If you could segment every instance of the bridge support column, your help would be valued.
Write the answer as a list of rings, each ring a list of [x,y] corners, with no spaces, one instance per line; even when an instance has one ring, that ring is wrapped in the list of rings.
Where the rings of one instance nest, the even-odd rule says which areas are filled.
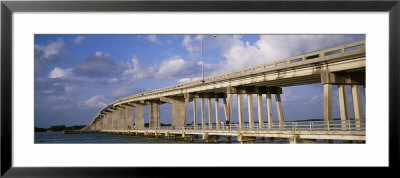
[[[272,104],[271,94],[267,93],[269,94],[266,94],[267,109],[268,121],[268,129],[272,129],[273,127],[273,119]]]
[[[227,104],[228,108],[227,106],[228,112],[228,118],[230,125],[232,122],[233,106],[233,94],[227,94],[227,100],[228,98]]]
[[[118,119],[119,117],[118,122],[118,129],[121,130],[125,129],[125,111],[124,113],[125,109],[126,108],[119,108],[118,111]]]
[[[248,106],[248,117],[249,127],[251,130],[254,126],[254,117],[253,102],[252,94],[250,93],[251,94],[247,94]]]
[[[223,98],[223,104],[224,112],[225,120],[230,120],[229,110],[229,106],[227,102],[227,99],[225,98]]]
[[[184,123],[186,126],[188,116],[188,112],[190,99],[189,97],[185,97],[185,104],[184,108],[185,106],[184,111],[185,109],[184,114]]]
[[[237,94],[238,102],[238,113],[239,125],[239,129],[242,129],[244,126],[244,120],[243,107],[243,103],[242,94]]]
[[[280,96],[280,94],[275,94],[276,100],[277,111],[278,113],[279,123],[280,129],[283,129],[284,127],[284,116],[283,111],[282,104]]]
[[[207,101],[208,101],[208,121],[209,129],[212,130],[212,104],[210,96]]]
[[[263,128],[264,126],[264,120],[263,109],[262,94],[257,94],[257,100],[258,116],[259,128]]]
[[[113,130],[117,130],[118,128],[118,121],[119,117],[118,114],[118,110],[114,110],[113,113],[112,121],[113,125]]]
[[[144,105],[140,104],[134,104],[135,108],[135,128],[138,129],[143,129],[145,128],[144,115]]]
[[[216,129],[218,130],[220,126],[220,122],[219,109],[219,99],[217,94],[215,97],[215,107],[216,121]]]
[[[186,123],[185,120],[185,98],[179,97],[161,97],[160,100],[164,102],[166,102],[172,104],[172,126],[175,128],[180,128],[184,127]]]
[[[160,104],[155,102],[151,102],[150,107],[150,112],[149,125],[150,129],[159,129],[161,127],[160,122]]]
[[[125,129],[133,129],[133,108],[132,106],[128,106],[127,108],[126,106],[126,122]]]
[[[329,122],[333,121],[333,97],[332,88],[332,84],[323,84],[324,92],[324,119],[326,126],[325,126],[326,128],[329,123]]]
[[[197,99],[195,96],[193,99],[193,107],[194,119],[193,123],[194,121],[194,129],[197,129],[198,128],[198,124],[197,109]]]
[[[205,128],[205,102],[203,96],[201,99],[201,122],[202,130],[206,129]]]
[[[348,102],[347,88],[346,85],[339,84],[338,87],[339,102],[340,110],[341,121],[342,129],[345,130],[347,126],[346,121],[348,121],[350,120],[350,116]]]
[[[361,128],[361,123],[363,123],[363,114],[361,98],[361,94],[360,85],[353,85],[351,86],[352,90],[352,96],[353,102],[354,116],[357,130]]]

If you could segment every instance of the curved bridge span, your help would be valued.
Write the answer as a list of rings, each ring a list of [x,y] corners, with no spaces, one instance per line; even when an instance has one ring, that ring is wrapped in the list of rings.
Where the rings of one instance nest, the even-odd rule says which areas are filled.
[[[246,140],[238,138],[265,137],[272,137],[291,138],[291,142],[298,143],[305,139],[365,140],[365,119],[363,115],[363,106],[361,100],[361,92],[365,93],[366,45],[365,41],[357,42],[296,56],[281,60],[212,76],[199,80],[192,81],[129,96],[115,101],[100,110],[84,130],[95,130],[103,132],[112,132],[136,134],[163,134],[167,136],[172,134],[189,135],[195,135],[199,134],[206,138],[211,135],[237,136],[238,140]],[[323,86],[324,98],[323,102],[324,108],[324,121],[319,123],[315,122],[299,123],[285,122],[280,94],[282,96],[282,87],[311,84],[320,82]],[[172,114],[171,127],[162,127],[160,121],[160,105],[166,103],[172,104]],[[257,95],[258,123],[255,122],[253,109],[248,110],[248,123],[244,122],[243,94],[247,96],[248,108],[253,108],[253,95]],[[338,86],[340,113],[340,121],[333,120],[333,107],[332,88],[333,84]],[[232,105],[235,94],[237,96],[239,124],[221,125],[222,120],[232,121]],[[194,123],[202,123],[187,126],[188,109],[191,102],[193,103],[194,113]],[[354,120],[350,119],[347,89],[351,85],[351,94],[353,102]],[[272,104],[271,95],[275,95],[278,114],[278,122],[274,121],[272,113]],[[150,108],[149,125],[145,128],[144,108],[148,104]],[[264,121],[262,96],[266,96],[267,114],[267,121]],[[197,118],[197,102],[200,98],[201,118]],[[222,100],[224,120],[219,117],[221,99]],[[207,99],[208,107],[208,117],[205,116],[205,99]],[[214,98],[215,116],[212,116],[212,100]],[[307,125],[307,129],[301,129],[298,125]],[[363,91],[361,91],[360,85],[363,85]],[[226,130],[227,125],[232,129]],[[132,115],[135,108],[135,116]],[[205,124],[207,118],[209,124]],[[135,117],[135,124],[132,123]]]

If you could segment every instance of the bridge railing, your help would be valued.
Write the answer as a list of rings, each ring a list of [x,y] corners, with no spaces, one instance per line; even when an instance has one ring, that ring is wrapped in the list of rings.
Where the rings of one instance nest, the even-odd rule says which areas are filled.
[[[332,121],[312,121],[294,122],[274,123],[272,124],[266,123],[260,126],[257,122],[252,126],[246,122],[241,128],[238,123],[231,124],[225,125],[227,124],[221,124],[217,127],[214,122],[211,128],[207,123],[204,127],[202,125],[192,126],[179,127],[165,126],[160,127],[159,130],[232,130],[255,131],[263,131],[267,130],[276,131],[348,131],[365,130],[365,122],[358,122],[354,120],[340,121],[342,120],[336,120]]]

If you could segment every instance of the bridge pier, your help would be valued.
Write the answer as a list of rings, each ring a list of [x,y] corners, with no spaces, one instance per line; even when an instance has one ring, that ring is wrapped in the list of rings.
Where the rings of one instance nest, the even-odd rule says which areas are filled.
[[[143,129],[145,128],[144,115],[144,104],[133,103],[135,104],[133,104],[135,107],[135,128],[138,129]]]
[[[252,129],[254,126],[254,115],[253,104],[253,100],[252,93],[248,93],[250,94],[247,94],[248,106],[248,117],[249,129]]]
[[[172,120],[171,125],[176,128],[180,128],[185,126],[186,125],[185,112],[185,98],[179,97],[162,97],[159,99],[163,102],[166,102],[172,104]]]
[[[118,109],[118,130],[122,130],[126,127],[124,126],[125,124],[125,111],[124,113],[125,108],[122,107]]]
[[[160,122],[160,103],[154,101],[150,102],[150,109],[149,128],[152,129],[159,129],[161,125]]]
[[[257,102],[258,114],[258,118],[259,128],[263,128],[264,126],[264,120],[263,109],[262,94],[257,94]]]
[[[212,105],[211,97],[208,97],[207,100],[208,104],[207,102],[208,110],[208,122],[209,130],[212,130],[212,122],[213,124],[212,119],[212,107],[211,103]]]
[[[198,129],[198,124],[197,109],[197,99],[194,95],[193,102],[193,107],[194,119],[193,124],[194,122],[194,128],[195,130]]]
[[[341,124],[342,130],[346,130],[347,126],[347,121],[350,120],[350,115],[348,103],[348,98],[346,85],[339,84],[338,86],[339,104],[340,108]]]
[[[272,104],[271,94],[269,93],[267,93],[266,96],[267,107],[268,123],[268,129],[271,129],[269,130],[273,129],[273,119]]]
[[[126,118],[127,116],[126,120],[125,129],[133,129],[133,107],[131,106],[127,106],[126,109]]]
[[[216,124],[216,129],[218,130],[220,126],[220,119],[219,112],[220,114],[219,109],[219,98],[217,94],[215,96],[215,108]]]
[[[354,112],[354,116],[356,124],[356,128],[359,129],[361,128],[361,123],[363,123],[363,114],[361,98],[361,94],[360,85],[351,85],[352,92],[353,104]]]

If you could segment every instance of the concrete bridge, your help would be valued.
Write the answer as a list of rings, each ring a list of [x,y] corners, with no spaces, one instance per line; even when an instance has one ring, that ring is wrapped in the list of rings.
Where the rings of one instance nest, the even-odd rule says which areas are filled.
[[[304,143],[318,139],[323,139],[329,142],[333,140],[356,140],[365,142],[365,121],[361,98],[361,92],[365,92],[365,70],[366,45],[365,41],[357,42],[313,52],[247,68],[207,77],[202,80],[191,81],[122,98],[111,103],[98,112],[88,126],[83,129],[109,133],[140,134],[148,134],[169,136],[174,135],[195,137],[201,134],[203,139],[217,138],[222,135],[228,140],[232,136],[236,136],[238,141],[254,140],[255,137],[263,138],[268,137],[289,138],[291,143]],[[320,82],[323,86],[324,98],[323,102],[324,108],[324,122],[285,122],[281,99],[282,87],[311,84]],[[162,127],[160,121],[160,105],[166,103],[172,104],[172,114],[171,127]],[[237,96],[239,122],[237,124],[221,125],[220,110],[220,101],[222,100],[224,120],[232,121],[233,112],[232,107],[234,95]],[[340,113],[340,121],[333,120],[333,95],[332,88],[333,84],[338,86]],[[354,120],[350,119],[347,88],[350,84],[351,92],[353,102]],[[194,123],[202,124],[187,125],[188,109],[191,102],[193,103]],[[278,117],[278,123],[273,120],[271,95],[275,95]],[[245,123],[243,100],[243,95],[247,95],[248,105],[248,122]],[[253,111],[253,95],[257,96],[258,117],[256,122]],[[145,127],[144,109],[145,105],[149,105],[149,126]],[[267,121],[264,120],[263,103],[262,97],[266,97]],[[201,118],[198,118],[198,99],[200,100]],[[205,116],[205,100],[207,100],[208,117]],[[215,109],[215,118],[211,113],[213,105]],[[363,85],[364,90],[361,91],[360,85]],[[135,116],[132,115],[135,108]],[[205,124],[207,118],[209,124]],[[214,98],[214,105],[211,103]]]

